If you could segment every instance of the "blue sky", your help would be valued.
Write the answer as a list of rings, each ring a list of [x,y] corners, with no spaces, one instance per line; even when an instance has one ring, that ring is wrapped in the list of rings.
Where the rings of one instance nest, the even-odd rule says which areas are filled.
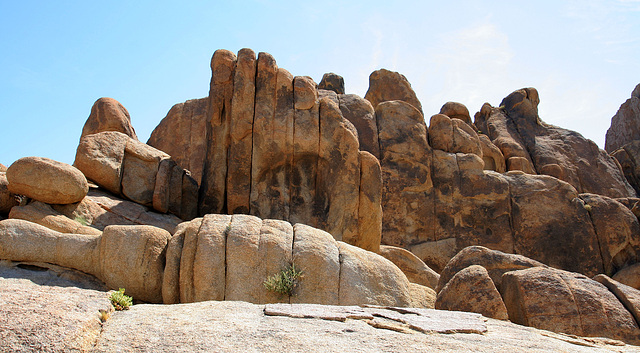
[[[540,116],[546,122],[578,131],[602,147],[610,119],[640,81],[640,0],[578,1],[348,1],[195,1],[183,2],[153,1],[120,2],[64,1],[0,1],[0,123],[0,162],[6,165],[23,156],[43,156],[72,164],[82,127],[94,101],[100,97],[114,97],[129,110],[136,132],[143,143],[174,103],[207,96],[210,76],[209,60],[216,49],[228,49],[235,52],[244,47],[271,53],[281,66],[295,75],[309,75],[319,82],[324,72],[334,72],[344,76],[347,93],[366,94],[369,73],[382,67],[399,72],[408,78],[422,103],[427,121],[447,100],[464,103],[473,115],[485,101],[497,106],[508,93],[523,87],[536,87],[541,95]]]

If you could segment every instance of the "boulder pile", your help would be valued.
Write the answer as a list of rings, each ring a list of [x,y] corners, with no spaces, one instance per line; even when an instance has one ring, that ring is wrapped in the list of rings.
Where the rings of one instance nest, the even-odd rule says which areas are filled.
[[[83,129],[73,166],[41,157],[25,157],[0,170],[0,260],[55,264],[89,273],[112,289],[124,288],[139,301],[168,304],[220,300],[272,303],[414,307],[476,312],[489,317],[544,329],[583,336],[605,336],[634,344],[640,343],[640,222],[640,170],[640,133],[633,126],[640,125],[640,84],[612,120],[605,151],[577,133],[545,123],[538,114],[539,94],[535,88],[516,89],[495,108],[486,102],[473,117],[462,103],[448,102],[426,122],[421,103],[404,75],[383,69],[372,72],[366,97],[345,93],[344,79],[335,73],[326,73],[318,85],[308,76],[294,76],[279,66],[271,55],[242,48],[237,54],[218,49],[212,57],[209,96],[174,105],[145,143],[139,141],[127,110],[113,98],[98,98]],[[296,274],[285,290],[275,291],[267,284],[289,271]]]

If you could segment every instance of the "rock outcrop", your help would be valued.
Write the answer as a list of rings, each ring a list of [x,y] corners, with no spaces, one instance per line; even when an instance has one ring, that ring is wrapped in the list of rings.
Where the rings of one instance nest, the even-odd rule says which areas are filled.
[[[533,267],[528,269],[505,273],[502,278],[502,287],[501,291],[511,321],[523,325],[582,336],[610,337],[634,344],[640,344],[640,330],[633,316],[607,287],[598,282],[581,275],[551,268]]]
[[[604,151],[599,149],[595,143],[574,132],[544,123],[538,115],[537,107],[540,100],[537,90],[533,88],[526,88],[515,91],[505,98],[497,109],[485,105],[475,117],[475,125],[493,141],[502,151],[506,159],[509,170],[515,170],[514,166],[509,166],[511,157],[526,158],[516,160],[515,166],[524,166],[520,169],[528,173],[534,173],[550,175],[569,183],[580,193],[594,193],[611,197],[635,197],[635,192],[626,181],[620,170],[619,165]]]
[[[548,267],[528,258],[479,247],[469,247],[462,251],[452,259],[443,272],[439,282],[436,308],[452,310],[468,310],[482,313],[491,317],[501,317],[522,325],[583,336],[603,336],[624,341],[633,344],[640,342],[640,329],[634,317],[639,307],[640,291],[617,282],[604,275],[597,275],[594,281],[583,275]]]
[[[73,166],[46,158],[38,157],[23,157],[16,161],[7,169],[6,176],[8,183],[8,190],[12,193],[26,196],[33,199],[47,203],[56,204],[69,204],[81,201],[88,192],[88,184],[86,179],[82,172]]]
[[[115,131],[123,133],[137,141],[137,136],[131,123],[131,119],[129,113],[124,106],[114,99],[104,97],[97,100],[92,107],[90,115],[84,125],[80,139],[87,135],[108,131]]]
[[[640,139],[640,83],[634,89],[630,98],[624,102],[616,113],[611,119],[611,125],[606,133],[605,148],[607,152],[612,153],[618,149],[632,142]]]
[[[345,94],[345,85],[343,77],[334,73],[325,73],[322,78],[318,85],[318,89],[329,90],[334,92],[338,94]]]
[[[435,309],[474,312],[479,313],[486,317],[502,320],[507,320],[508,316],[506,307],[500,295],[487,271],[484,267],[477,265],[473,265],[457,272],[439,292],[435,304]]]
[[[369,77],[369,88],[364,98],[371,102],[372,106],[377,109],[378,104],[388,101],[400,100],[412,105],[422,114],[422,106],[406,77],[402,74],[384,69],[380,69],[371,73]]]
[[[8,189],[8,181],[6,177],[6,172],[0,172],[0,214],[8,214],[11,208],[18,205],[18,202],[15,197]]]
[[[185,219],[191,219],[196,216],[198,186],[188,171],[181,168],[165,153],[118,132],[102,132],[86,136],[81,140],[77,150],[75,164],[88,178],[115,195],[119,195],[142,205],[149,206],[160,212],[169,212]]]
[[[321,90],[333,94],[321,99],[317,85],[309,77],[295,77],[277,65],[275,59],[267,53],[259,53],[257,58],[251,49],[241,49],[237,55],[225,50],[216,51],[211,62],[212,75],[209,96],[205,101],[192,101],[174,106],[150,138],[149,143],[167,152],[178,165],[191,171],[199,184],[198,214],[250,214],[260,217],[299,222],[328,231],[337,239],[375,251],[379,248],[381,210],[375,204],[380,197],[379,166],[364,155],[364,150],[378,155],[377,129],[372,108],[363,98]],[[184,132],[192,138],[174,143],[176,130]],[[360,151],[359,135],[367,147]],[[358,125],[363,134],[358,133],[353,124]]]

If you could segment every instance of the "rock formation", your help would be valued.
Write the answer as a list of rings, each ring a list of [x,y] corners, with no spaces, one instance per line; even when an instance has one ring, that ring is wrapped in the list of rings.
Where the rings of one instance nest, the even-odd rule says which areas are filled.
[[[318,86],[319,89],[334,91],[336,93],[340,95],[345,93],[345,85],[343,77],[334,73],[325,73],[322,78]]]
[[[97,100],[92,107],[90,115],[84,125],[80,139],[88,135],[101,132],[110,131],[114,131],[121,132],[137,141],[137,136],[131,123],[131,119],[129,113],[124,106],[114,99],[104,97]]]
[[[605,148],[607,152],[612,153],[618,149],[632,142],[640,139],[640,83],[632,91],[631,97],[624,102],[616,113],[611,119],[611,125],[606,133]]]
[[[77,149],[75,164],[87,177],[111,193],[122,196],[142,205],[150,206],[161,212],[170,212],[184,219],[191,219],[195,217],[197,212],[196,208],[198,187],[188,171],[181,168],[167,154],[118,132],[103,132],[83,137]]]
[[[635,316],[640,308],[640,291],[617,282],[604,275],[599,275],[593,280],[583,275],[555,269],[521,256],[509,254],[481,247],[469,247],[462,251],[452,259],[443,272],[438,285],[438,296],[436,302],[436,308],[479,312],[490,317],[506,319],[519,324],[553,331],[585,336],[603,336],[621,340],[633,344],[640,344],[640,331]]]
[[[418,110],[422,115],[422,106],[406,77],[402,74],[384,69],[380,69],[371,73],[369,77],[369,88],[364,98],[370,102],[375,109],[382,102],[398,100],[403,101],[410,104]]]

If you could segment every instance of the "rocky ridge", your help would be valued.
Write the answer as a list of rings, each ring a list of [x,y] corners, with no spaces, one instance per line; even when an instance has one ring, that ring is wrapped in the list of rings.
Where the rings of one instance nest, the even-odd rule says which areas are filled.
[[[409,309],[385,311],[392,307],[438,308],[473,312],[534,327],[583,336],[605,336],[636,345],[639,341],[638,317],[640,292],[615,280],[637,287],[640,240],[634,170],[634,140],[612,154],[613,158],[577,133],[543,123],[537,112],[538,92],[532,88],[519,89],[506,97],[497,109],[486,103],[472,121],[466,106],[449,101],[426,124],[420,103],[404,75],[385,70],[373,72],[366,98],[344,93],[344,81],[336,74],[326,74],[319,86],[308,76],[295,77],[277,65],[272,55],[241,49],[237,55],[225,50],[214,52],[209,97],[175,105],[145,144],[137,140],[127,110],[110,97],[97,100],[84,127],[74,166],[29,156],[0,171],[0,259],[55,264],[93,274],[110,289],[124,287],[139,300],[154,303],[187,303],[214,300],[239,300],[255,303],[295,303],[265,307],[266,313],[295,317],[308,315],[341,320],[363,320],[372,327],[404,332],[425,331],[423,319],[404,317]],[[303,271],[293,293],[281,295],[265,290],[264,279],[294,265]],[[300,306],[296,303],[318,303],[345,307]],[[388,308],[364,309],[360,305],[381,305]],[[431,316],[414,308],[414,315]]]

